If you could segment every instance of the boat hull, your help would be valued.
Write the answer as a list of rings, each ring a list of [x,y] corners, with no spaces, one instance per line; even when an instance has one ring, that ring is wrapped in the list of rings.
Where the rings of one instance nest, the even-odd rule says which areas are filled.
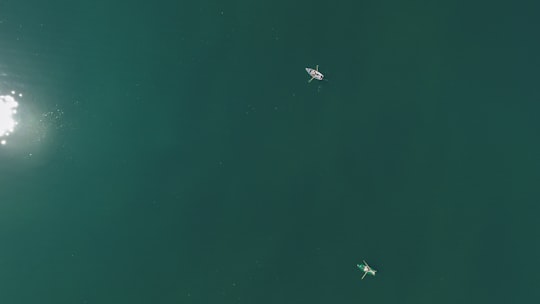
[[[319,80],[323,80],[324,77],[322,73],[321,73],[316,70],[309,68],[305,68],[306,72],[313,78]]]

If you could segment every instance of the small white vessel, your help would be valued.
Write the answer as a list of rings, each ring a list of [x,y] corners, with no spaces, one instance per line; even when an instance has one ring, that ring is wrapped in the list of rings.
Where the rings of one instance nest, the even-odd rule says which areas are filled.
[[[363,261],[363,264],[357,264],[357,267],[364,272],[364,276],[363,274],[362,279],[368,274],[375,276],[377,271],[371,268],[367,263],[368,262]]]
[[[316,79],[320,81],[323,80],[324,76],[323,74],[318,71],[318,66],[317,64],[316,69],[307,68],[305,69],[308,74],[312,77],[308,82],[310,83],[313,79]]]

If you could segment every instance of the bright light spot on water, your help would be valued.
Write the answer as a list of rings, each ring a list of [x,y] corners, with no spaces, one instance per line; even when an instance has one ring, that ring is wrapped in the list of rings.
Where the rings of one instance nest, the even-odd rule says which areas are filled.
[[[0,137],[8,136],[13,132],[15,127],[17,124],[13,116],[17,113],[16,109],[18,105],[17,101],[10,95],[0,95]],[[3,138],[0,143],[4,146],[6,142]],[[11,93],[15,94],[14,92]]]
[[[62,137],[64,128],[72,125],[66,119],[64,109],[48,96],[41,94],[37,96],[26,91],[22,93],[17,90],[8,90],[1,88],[3,84],[0,80],[0,157],[4,164],[4,158],[9,160],[10,164],[18,163],[26,168],[45,164],[55,157],[59,157],[61,151],[67,151],[67,146]]]

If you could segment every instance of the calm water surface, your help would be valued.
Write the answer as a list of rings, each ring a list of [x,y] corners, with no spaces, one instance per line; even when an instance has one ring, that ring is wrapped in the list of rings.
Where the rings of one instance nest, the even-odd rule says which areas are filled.
[[[533,303],[540,298],[536,265],[540,253],[538,215],[540,168],[538,71],[540,67],[537,4],[493,2],[307,1],[156,1],[138,4],[131,1],[9,1],[0,2],[0,108],[11,98],[18,103],[15,128],[0,147],[0,303],[426,303]],[[309,83],[304,68],[318,65],[329,81]],[[360,281],[362,273],[354,266],[364,259],[379,273]]]

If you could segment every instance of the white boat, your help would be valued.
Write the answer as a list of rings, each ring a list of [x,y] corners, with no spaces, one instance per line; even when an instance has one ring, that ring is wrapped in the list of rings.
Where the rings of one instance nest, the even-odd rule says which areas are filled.
[[[320,81],[323,80],[324,76],[323,74],[318,71],[318,66],[317,64],[316,69],[306,68],[305,69],[308,74],[312,77],[308,82],[310,83],[313,79],[316,79]]]
[[[364,276],[363,274],[362,279],[368,274],[375,276],[377,271],[370,267],[367,263],[368,262],[363,261],[363,264],[357,264],[357,267],[364,272]]]

